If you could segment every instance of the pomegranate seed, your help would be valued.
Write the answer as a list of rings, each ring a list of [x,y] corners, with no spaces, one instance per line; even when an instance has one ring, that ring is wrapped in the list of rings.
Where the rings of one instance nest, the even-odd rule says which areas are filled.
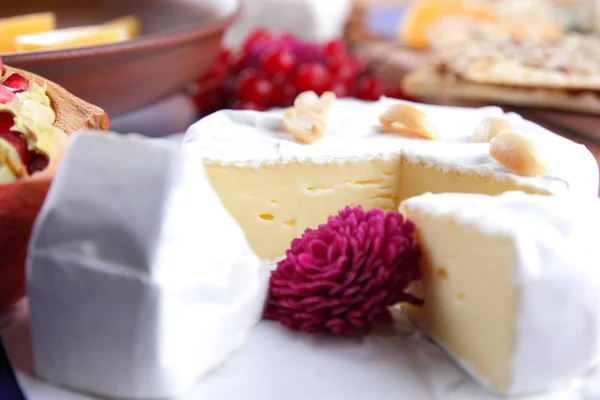
[[[332,40],[326,43],[324,47],[324,52],[326,59],[331,60],[338,60],[346,58],[348,54],[348,50],[346,44],[343,40],[339,39],[337,40]]]
[[[261,68],[269,75],[287,75],[296,67],[296,58],[293,52],[284,48],[273,48],[262,55],[260,62]]]
[[[16,150],[22,163],[25,165],[28,165],[30,160],[30,153],[28,149],[28,145],[26,139],[19,133],[11,131],[7,133],[0,133],[0,138],[5,140],[13,146]]]
[[[14,101],[18,100],[17,99],[16,95],[9,89],[2,85],[0,85],[0,104],[5,104]]]
[[[260,105],[264,105],[268,103],[274,91],[274,84],[266,78],[253,70],[245,70],[239,77],[236,83],[237,95],[239,99],[245,102],[252,102]]]
[[[373,100],[371,101],[379,100],[380,97],[384,95],[386,88],[384,82],[380,78],[373,76],[366,76],[361,78],[359,82],[358,87],[357,97],[364,100]]]
[[[237,100],[239,101],[234,102],[232,108],[236,110],[248,110],[263,111],[265,108],[259,104],[249,101]]]
[[[336,81],[331,84],[329,90],[335,93],[338,98],[348,97],[350,94],[350,86],[348,82],[344,81]]]
[[[28,164],[28,169],[29,175],[39,171],[44,170],[48,166],[49,162],[48,158],[45,155],[34,152],[30,152],[30,161]]]
[[[269,31],[263,28],[257,28],[248,36],[243,45],[244,52],[248,53],[254,48],[258,46],[258,45],[263,46],[272,41],[271,35]]]
[[[288,82],[283,82],[275,87],[275,90],[273,94],[272,100],[270,104],[273,107],[287,107],[292,105],[297,94],[296,87],[295,89],[294,85]]]
[[[11,133],[10,129],[14,124],[14,118],[12,114],[7,112],[4,112],[0,113],[0,134],[3,133]]]
[[[318,94],[322,94],[330,83],[331,77],[329,71],[322,64],[313,62],[304,64],[299,67],[294,77],[293,83],[298,93],[302,92],[312,90]]]
[[[17,73],[12,73],[3,80],[2,85],[9,88],[14,93],[18,93],[26,91],[29,87],[29,83],[27,79],[21,75]]]
[[[344,82],[349,82],[355,79],[358,72],[355,65],[351,63],[344,60],[339,60],[333,61],[329,64],[329,71],[332,77],[335,77],[335,79]]]

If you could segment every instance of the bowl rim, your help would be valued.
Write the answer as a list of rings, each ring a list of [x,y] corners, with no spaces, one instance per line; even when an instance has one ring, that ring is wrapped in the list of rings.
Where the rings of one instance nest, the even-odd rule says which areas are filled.
[[[16,64],[21,66],[25,64],[61,61],[70,61],[83,59],[87,60],[104,57],[108,55],[119,55],[148,50],[154,51],[165,47],[169,47],[193,41],[199,38],[213,34],[230,25],[240,16],[243,6],[243,1],[237,1],[234,10],[225,15],[212,18],[196,26],[172,29],[140,36],[126,41],[98,45],[51,50],[4,53],[0,53],[0,57],[7,65]]]

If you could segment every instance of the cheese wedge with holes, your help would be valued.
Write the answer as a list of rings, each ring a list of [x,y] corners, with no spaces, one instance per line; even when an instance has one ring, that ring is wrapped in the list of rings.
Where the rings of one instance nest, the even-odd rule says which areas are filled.
[[[424,256],[424,308],[407,307],[409,316],[423,326],[438,343],[481,383],[503,394],[520,395],[548,390],[567,384],[597,364],[600,353],[600,273],[597,240],[600,235],[600,203],[597,199],[568,196],[550,196],[528,195],[521,192],[511,192],[496,196],[469,194],[427,194],[406,200],[400,207],[400,212],[415,223]]]
[[[315,227],[347,205],[361,205],[366,208],[378,207],[388,210],[396,209],[402,200],[428,192],[456,192],[498,194],[510,190],[520,190],[528,193],[553,195],[572,194],[592,198],[598,194],[598,167],[593,156],[585,147],[558,136],[514,114],[504,114],[501,109],[494,107],[475,109],[425,105],[384,98],[374,103],[342,98],[334,103],[329,113],[325,135],[311,144],[299,143],[283,126],[283,111],[277,110],[266,112],[225,110],[215,113],[201,120],[189,129],[184,140],[184,148],[204,160],[208,178],[227,209],[243,228],[252,247],[261,258],[275,258],[283,256],[292,239],[300,236],[307,227]],[[510,171],[491,157],[489,143],[474,143],[473,136],[477,125],[486,117],[505,118],[513,130],[539,144],[546,154],[547,173],[529,178]],[[437,140],[426,140],[381,130],[380,116],[393,105],[402,103],[416,107],[428,116],[438,135]]]

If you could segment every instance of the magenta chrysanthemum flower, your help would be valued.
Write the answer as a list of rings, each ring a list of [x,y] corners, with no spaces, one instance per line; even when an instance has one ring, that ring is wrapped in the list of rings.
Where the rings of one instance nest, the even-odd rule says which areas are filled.
[[[392,319],[387,307],[403,301],[421,305],[421,301],[404,292],[407,286],[421,278],[421,252],[415,237],[415,225],[397,212],[385,212],[381,209],[372,209],[366,212],[360,207],[347,207],[315,230],[307,228],[302,237],[293,240],[284,260],[280,261],[270,277],[268,302],[265,312],[265,318],[276,320],[294,330],[309,332],[326,332],[343,335],[369,334],[375,322],[391,323]]]

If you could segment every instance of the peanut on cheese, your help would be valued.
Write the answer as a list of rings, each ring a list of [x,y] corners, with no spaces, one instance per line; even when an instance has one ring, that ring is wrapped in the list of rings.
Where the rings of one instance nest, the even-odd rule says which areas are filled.
[[[326,92],[319,96],[314,91],[299,93],[294,102],[294,107],[287,109],[283,115],[283,125],[286,131],[294,136],[295,139],[302,143],[309,144],[313,143],[325,135],[327,128],[327,118],[336,99],[336,95],[332,92]]]

